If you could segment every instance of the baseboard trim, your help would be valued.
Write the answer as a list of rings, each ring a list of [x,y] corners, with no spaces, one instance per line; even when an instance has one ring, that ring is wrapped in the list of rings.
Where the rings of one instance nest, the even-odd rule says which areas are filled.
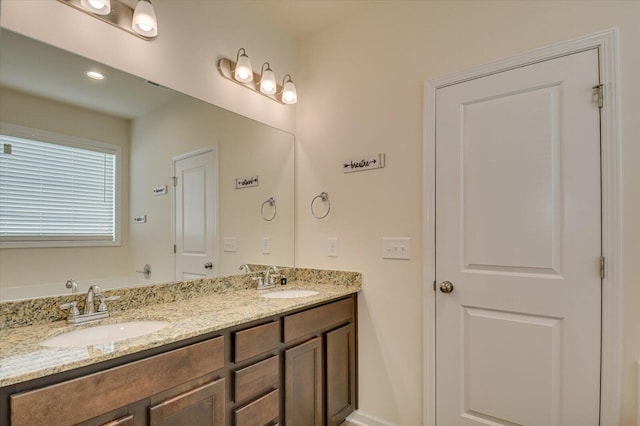
[[[348,422],[358,426],[396,426],[392,423],[386,422],[385,420],[378,418],[363,412],[361,410],[357,410],[347,417]]]

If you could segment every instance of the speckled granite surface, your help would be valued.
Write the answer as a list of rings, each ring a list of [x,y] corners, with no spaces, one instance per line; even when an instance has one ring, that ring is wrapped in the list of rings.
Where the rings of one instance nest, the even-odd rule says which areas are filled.
[[[361,277],[359,273],[292,268],[286,272],[289,282],[288,286],[259,291],[250,287],[250,277],[240,276],[167,284],[129,289],[115,290],[107,293],[121,295],[121,300],[111,302],[111,318],[80,325],[67,325],[65,321],[50,322],[59,316],[58,304],[74,299],[70,296],[38,299],[20,302],[6,302],[0,304],[1,316],[33,315],[32,309],[47,309],[57,312],[39,315],[40,321],[28,326],[15,326],[26,321],[14,321],[12,327],[8,327],[9,320],[3,319],[0,335],[0,387],[9,385],[88,365],[234,326],[344,296],[361,290]],[[48,348],[40,345],[41,340],[74,330],[104,324],[124,322],[134,320],[162,320],[170,323],[168,327],[144,336],[107,344],[68,348]],[[288,290],[298,288],[318,290],[318,295],[295,299],[269,299],[261,296],[265,292]]]

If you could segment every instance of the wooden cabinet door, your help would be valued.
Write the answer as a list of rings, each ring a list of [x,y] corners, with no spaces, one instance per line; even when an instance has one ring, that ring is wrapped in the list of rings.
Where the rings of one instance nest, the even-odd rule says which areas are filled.
[[[356,360],[354,327],[351,323],[326,334],[326,372],[327,424],[331,426],[340,425],[355,408],[356,389]]]
[[[225,422],[225,379],[220,379],[181,394],[150,407],[150,422],[151,426],[224,426]]]
[[[317,337],[285,351],[285,424],[292,426],[304,425],[309,426],[319,426],[323,424],[322,383],[322,349],[321,338]]]

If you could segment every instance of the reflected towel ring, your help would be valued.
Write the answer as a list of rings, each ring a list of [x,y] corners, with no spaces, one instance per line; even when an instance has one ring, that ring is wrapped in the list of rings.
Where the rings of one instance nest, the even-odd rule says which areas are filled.
[[[276,201],[275,201],[274,197],[271,197],[262,203],[261,210],[261,215],[263,219],[264,220],[268,222],[273,220],[276,217],[277,211]],[[268,218],[266,217],[265,216],[264,208],[268,203],[272,208],[273,206],[273,212],[272,216]]]
[[[311,211],[313,216],[317,219],[322,219],[326,217],[329,213],[331,209],[331,204],[327,192],[323,192],[313,198],[311,204]],[[314,210],[314,203],[319,199],[324,202],[328,203],[328,207],[326,213],[323,215],[317,215]]]

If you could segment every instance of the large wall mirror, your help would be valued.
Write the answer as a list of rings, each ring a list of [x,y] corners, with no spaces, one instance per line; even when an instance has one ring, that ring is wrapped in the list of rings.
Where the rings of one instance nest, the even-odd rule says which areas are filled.
[[[116,147],[117,155],[114,190],[115,214],[115,240],[94,244],[82,238],[39,235],[23,238],[14,228],[15,223],[29,227],[35,207],[9,209],[9,202],[0,198],[0,301],[69,293],[64,283],[72,278],[84,292],[91,283],[110,288],[242,273],[241,264],[294,266],[294,136],[287,133],[101,64],[11,32],[0,29],[0,119],[4,141],[0,149],[4,168],[0,172],[0,186],[12,180],[16,173],[7,164],[22,155],[19,142],[31,140],[77,146],[84,143]],[[100,71],[105,77],[102,81],[87,78],[85,71]],[[64,178],[60,183],[62,195],[73,190],[66,183],[74,178]],[[30,166],[24,166],[42,172],[47,166]],[[47,194],[36,199],[46,205]],[[149,265],[152,273],[144,274],[145,265]]]

